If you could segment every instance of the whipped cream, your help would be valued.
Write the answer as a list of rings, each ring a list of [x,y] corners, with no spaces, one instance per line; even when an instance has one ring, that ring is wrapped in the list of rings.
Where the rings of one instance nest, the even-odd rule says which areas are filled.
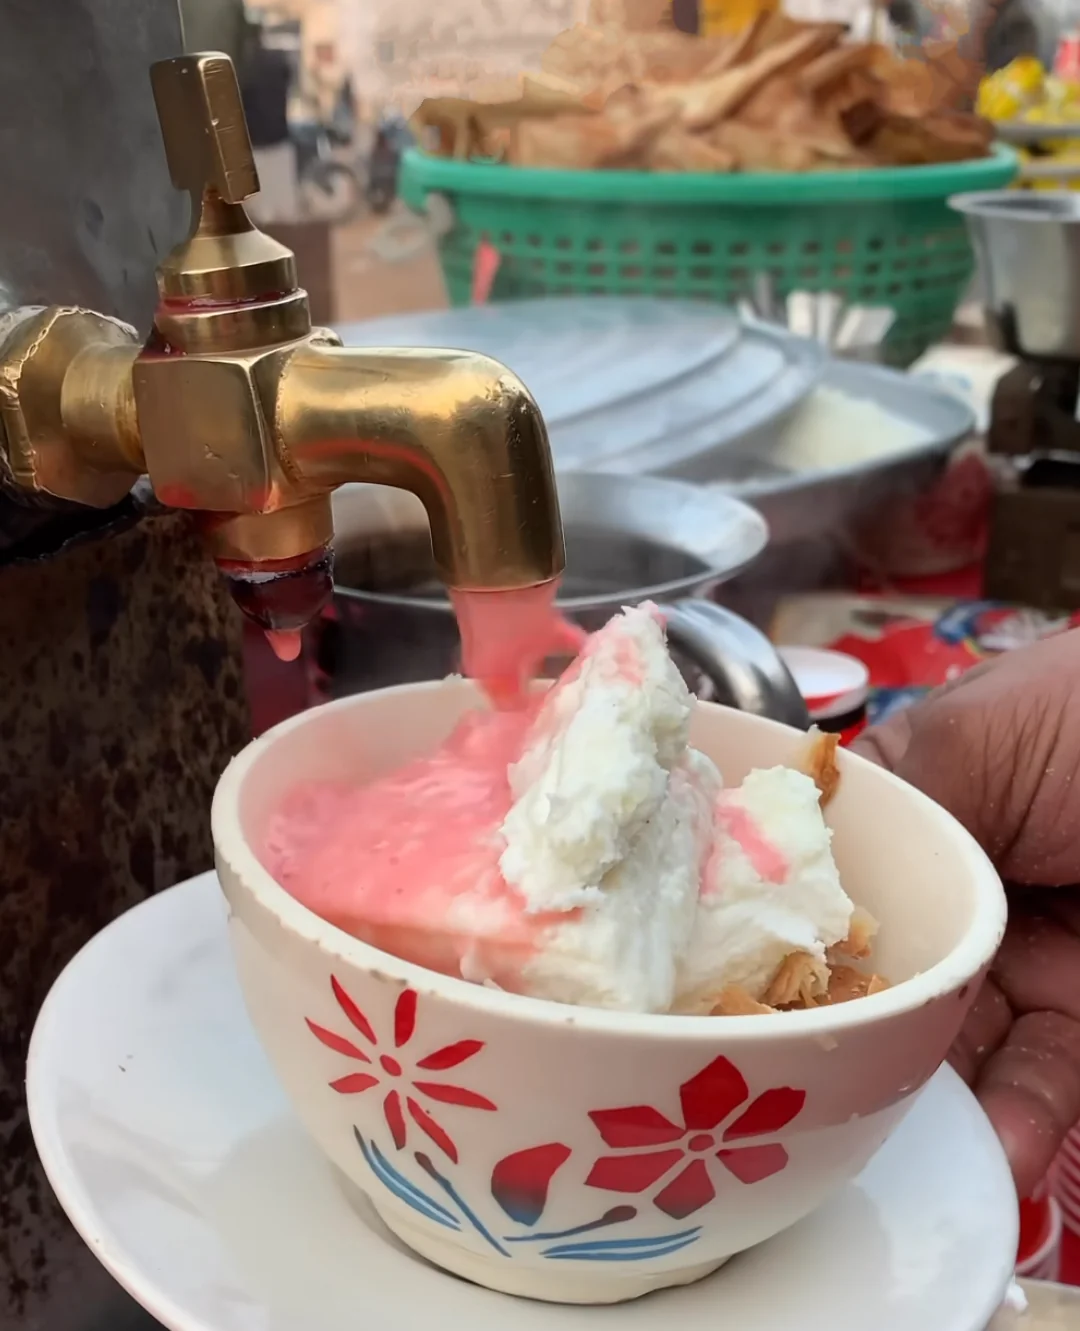
[[[710,1012],[727,986],[736,985],[760,1001],[787,956],[800,951],[824,965],[826,949],[848,936],[853,906],[840,884],[815,784],[808,776],[786,768],[753,772],[738,789],[726,790],[715,763],[687,743],[694,700],[669,653],[660,613],[648,605],[626,611],[593,636],[576,663],[548,695],[509,779],[516,799],[500,830],[506,844],[499,867],[530,913],[575,912],[552,926],[522,975],[526,992],[557,1001],[635,1011]]]
[[[642,834],[670,799],[672,771],[685,755],[693,700],[667,651],[663,628],[656,614],[645,608],[625,614],[589,641],[575,663],[549,693],[525,742],[524,754],[508,771],[514,803],[500,830],[507,846],[499,862],[506,881],[518,890],[530,913],[596,904],[614,885],[603,881],[610,870],[626,866]]]
[[[848,938],[854,906],[842,888],[831,849],[831,834],[822,815],[817,787],[811,778],[790,768],[752,771],[740,787],[722,792],[715,807],[712,851],[703,875],[693,936],[680,964],[675,1008],[681,1012],[709,1012],[716,1004],[719,991],[734,984],[760,1002],[787,956],[800,952],[818,962],[823,983],[827,949]]]

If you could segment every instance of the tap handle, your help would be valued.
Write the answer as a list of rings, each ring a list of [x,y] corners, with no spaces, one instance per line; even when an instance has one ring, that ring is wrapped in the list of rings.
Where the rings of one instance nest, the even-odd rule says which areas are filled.
[[[189,235],[160,262],[157,282],[163,301],[154,317],[157,334],[168,346],[187,352],[271,345],[308,336],[311,328],[306,295],[299,287],[292,250],[254,227],[243,205],[260,187],[235,69],[228,55],[210,52],[182,56],[152,64],[151,81],[173,185],[191,195],[192,213]],[[210,297],[217,309],[191,308],[191,301]],[[260,302],[267,307],[256,314],[250,303]],[[246,307],[241,315],[233,306],[239,303]]]
[[[197,199],[210,190],[227,203],[238,204],[259,191],[259,182],[233,61],[223,53],[188,54],[155,63],[151,68],[151,81],[172,181],[176,188],[188,192]]]

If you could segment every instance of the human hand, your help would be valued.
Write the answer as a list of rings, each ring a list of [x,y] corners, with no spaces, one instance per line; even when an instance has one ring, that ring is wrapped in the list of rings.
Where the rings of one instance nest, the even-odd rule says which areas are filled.
[[[859,739],[854,749],[896,773],[946,807],[979,841],[1008,885],[1011,916],[1003,945],[949,1059],[977,1094],[1009,1156],[1020,1196],[1027,1196],[1045,1176],[1066,1133],[1080,1120],[1080,629],[995,658]]]

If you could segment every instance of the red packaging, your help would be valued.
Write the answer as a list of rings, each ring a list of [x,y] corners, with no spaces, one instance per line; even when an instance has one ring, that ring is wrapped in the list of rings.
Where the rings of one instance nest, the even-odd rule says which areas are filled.
[[[1054,1281],[1059,1278],[1061,1269],[1062,1217],[1061,1209],[1043,1187],[1037,1196],[1020,1202],[1020,1237],[1017,1260],[1017,1274],[1028,1278]]]
[[[1079,625],[1080,613],[1055,615],[986,601],[949,602],[919,597],[865,596],[844,593],[793,598],[781,606],[773,625],[774,641],[826,648],[863,662],[869,673],[868,723],[875,724],[916,701],[935,688],[958,677],[984,659]]]

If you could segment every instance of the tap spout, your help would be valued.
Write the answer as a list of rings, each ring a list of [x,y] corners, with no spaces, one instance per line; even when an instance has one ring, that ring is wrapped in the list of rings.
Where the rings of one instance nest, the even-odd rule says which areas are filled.
[[[278,385],[274,429],[282,465],[304,486],[324,491],[351,481],[387,485],[415,492],[427,510],[436,565],[448,587],[481,590],[520,588],[550,581],[563,571],[565,556],[553,467],[546,428],[537,405],[523,383],[500,363],[478,354],[454,350],[344,348],[311,341],[291,354]]]

